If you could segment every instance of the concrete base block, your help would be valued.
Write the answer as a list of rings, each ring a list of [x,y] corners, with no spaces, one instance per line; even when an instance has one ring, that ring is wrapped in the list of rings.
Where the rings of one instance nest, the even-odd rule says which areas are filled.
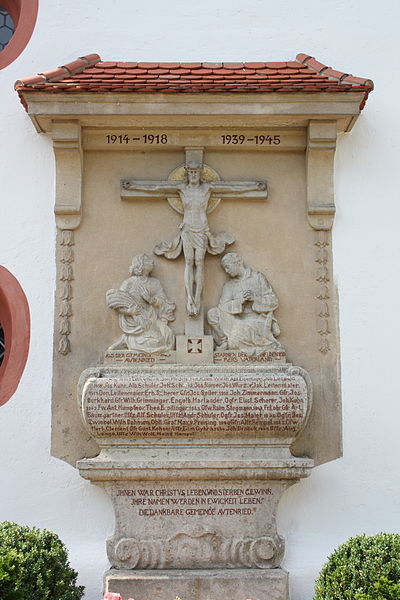
[[[232,600],[245,600],[249,598],[253,600],[289,600],[288,581],[288,573],[282,569],[276,569],[236,569],[214,570],[130,570],[111,570],[105,573],[104,580],[105,593],[110,592],[119,593],[124,600],[131,598],[138,600],[174,600],[177,596],[183,600],[221,600],[225,598]]]

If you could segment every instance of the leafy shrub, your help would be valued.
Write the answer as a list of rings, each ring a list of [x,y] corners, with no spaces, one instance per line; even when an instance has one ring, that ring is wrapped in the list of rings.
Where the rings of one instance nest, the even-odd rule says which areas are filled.
[[[22,571],[20,562],[17,553],[13,551],[2,553],[2,549],[0,547],[0,598],[6,600],[23,600],[22,591],[15,584],[21,579]]]
[[[400,580],[400,534],[381,533],[374,536],[361,535],[350,539],[335,550],[324,566],[316,582],[314,600],[383,600],[387,598],[391,600],[399,600],[400,596],[398,591]],[[386,595],[392,593],[396,595]]]
[[[69,566],[67,552],[64,545],[55,533],[45,530],[41,530],[4,521],[0,526],[0,600],[81,600],[85,588],[76,585],[77,573]]]
[[[386,577],[380,577],[378,581],[374,583],[372,591],[371,589],[367,594],[362,593],[357,595],[356,600],[398,600],[400,597],[400,584],[389,581]]]

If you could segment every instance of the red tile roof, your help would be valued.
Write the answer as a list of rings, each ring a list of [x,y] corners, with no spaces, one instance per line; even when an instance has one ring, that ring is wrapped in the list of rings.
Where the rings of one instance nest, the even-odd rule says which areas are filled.
[[[17,81],[14,86],[24,104],[24,92],[58,92],[77,93],[88,92],[183,93],[210,93],[227,92],[231,93],[302,92],[346,92],[350,91],[365,92],[360,107],[362,110],[369,93],[373,88],[373,83],[370,79],[359,78],[330,68],[306,54],[298,54],[295,61],[283,62],[220,62],[216,63],[200,62],[187,63],[113,62],[103,62],[97,54],[91,54],[52,70]]]

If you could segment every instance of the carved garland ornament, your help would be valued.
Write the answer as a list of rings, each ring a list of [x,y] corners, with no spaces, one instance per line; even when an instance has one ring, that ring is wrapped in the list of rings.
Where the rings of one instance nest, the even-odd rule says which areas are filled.
[[[330,280],[329,273],[329,257],[327,249],[329,245],[328,232],[324,230],[316,230],[316,240],[314,244],[317,249],[315,261],[318,265],[316,281],[319,283],[319,289],[317,297],[318,303],[318,308],[317,331],[320,337],[319,351],[323,354],[327,354],[331,349],[329,341],[330,327],[329,320],[330,314],[329,301],[330,297],[329,292],[329,284]]]
[[[74,278],[73,273],[74,252],[73,248],[74,244],[74,234],[72,230],[61,230],[60,241],[60,273],[59,277],[60,281],[60,306],[59,315],[60,319],[59,324],[59,342],[58,349],[59,353],[65,355],[72,351],[71,349],[69,336],[71,332],[71,324],[70,319],[72,316],[72,301],[73,293],[72,282]]]

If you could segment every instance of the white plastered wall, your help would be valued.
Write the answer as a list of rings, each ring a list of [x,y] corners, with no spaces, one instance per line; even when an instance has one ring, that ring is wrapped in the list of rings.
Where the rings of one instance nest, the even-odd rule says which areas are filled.
[[[10,402],[0,409],[0,518],[55,530],[67,544],[72,565],[80,572],[80,582],[87,586],[86,600],[100,600],[102,575],[106,567],[105,539],[113,530],[112,508],[102,491],[82,480],[73,468],[49,456],[53,296],[55,272],[54,253],[54,164],[50,141],[36,133],[13,90],[14,80],[69,62],[81,55],[98,52],[104,60],[183,61],[292,60],[301,50],[338,69],[374,79],[376,87],[352,132],[339,139],[336,162],[336,190],[337,214],[334,229],[334,272],[339,291],[342,357],[344,458],[315,469],[310,478],[289,490],[279,508],[279,529],[288,539],[284,565],[291,573],[292,600],[311,600],[314,579],[330,551],[353,534],[400,530],[400,499],[397,455],[400,451],[398,390],[396,383],[399,330],[399,189],[398,178],[400,151],[398,108],[399,85],[398,36],[399,6],[397,0],[309,0],[303,3],[292,0],[204,0],[195,4],[178,0],[120,0],[113,4],[104,0],[41,0],[37,25],[27,49],[13,64],[0,72],[0,262],[15,274],[24,288],[31,306],[32,336],[29,360],[19,388]]]

